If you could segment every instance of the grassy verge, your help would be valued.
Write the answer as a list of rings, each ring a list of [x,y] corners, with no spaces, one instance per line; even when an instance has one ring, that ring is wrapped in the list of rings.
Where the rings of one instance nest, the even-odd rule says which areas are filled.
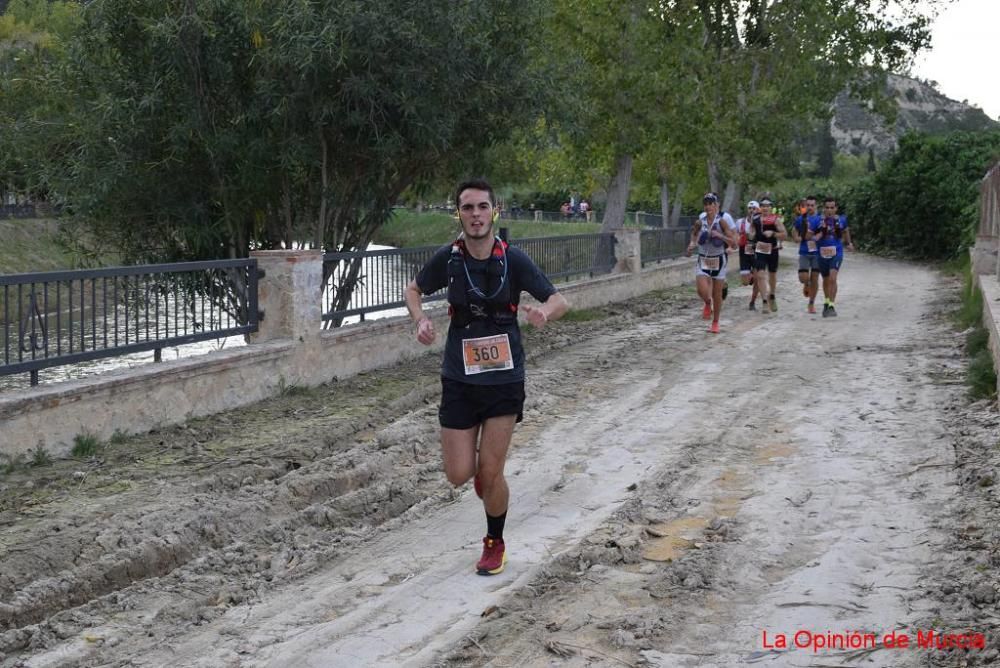
[[[963,330],[967,330],[965,348],[969,359],[966,379],[970,398],[976,400],[997,397],[997,376],[989,346],[989,334],[982,322],[983,304],[982,294],[975,286],[970,260],[966,255],[964,264],[960,265],[963,276],[963,284],[961,304],[954,315],[957,325]]]
[[[430,245],[442,245],[454,239],[459,229],[458,223],[452,215],[439,212],[417,213],[399,210],[390,221],[375,234],[375,243],[399,247],[410,247]],[[496,225],[509,228],[510,238],[528,238],[597,233],[600,229],[600,223],[572,222],[534,222],[502,220]]]
[[[76,267],[73,258],[57,240],[58,228],[56,221],[45,219],[20,219],[6,220],[0,219],[0,263],[0,274],[10,274],[68,269]]]

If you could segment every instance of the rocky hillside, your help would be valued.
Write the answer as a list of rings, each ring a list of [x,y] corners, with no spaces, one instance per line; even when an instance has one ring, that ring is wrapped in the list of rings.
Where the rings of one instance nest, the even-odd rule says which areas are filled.
[[[894,92],[898,103],[898,115],[894,125],[888,126],[882,118],[872,113],[844,93],[835,101],[834,117],[831,123],[831,131],[840,152],[856,155],[866,155],[871,147],[877,157],[883,156],[895,147],[899,136],[910,130],[914,130],[936,134],[957,130],[980,130],[1000,128],[1000,123],[989,118],[982,110],[948,98],[927,84],[912,78],[889,74],[888,85]]]

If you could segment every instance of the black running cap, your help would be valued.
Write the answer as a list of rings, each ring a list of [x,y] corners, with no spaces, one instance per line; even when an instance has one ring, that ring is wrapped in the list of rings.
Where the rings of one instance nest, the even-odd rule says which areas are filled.
[[[770,205],[773,203],[771,199],[766,197],[760,200],[760,204],[763,206],[764,205]]]

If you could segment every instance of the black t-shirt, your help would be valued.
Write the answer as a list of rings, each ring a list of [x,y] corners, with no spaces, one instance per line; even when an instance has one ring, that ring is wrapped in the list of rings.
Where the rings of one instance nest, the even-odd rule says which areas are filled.
[[[516,320],[509,325],[498,325],[491,319],[474,318],[467,327],[449,326],[442,364],[442,377],[478,385],[492,385],[524,381],[524,355],[519,327]],[[508,334],[514,368],[466,375],[463,353],[463,340],[491,336],[500,334]],[[556,290],[550,281],[526,254],[519,249],[511,246],[506,251],[511,303],[519,304],[521,291],[526,291],[540,302],[545,302]],[[448,263],[451,256],[451,244],[438,250],[417,275],[415,281],[422,294],[431,294],[448,286]],[[467,255],[465,260],[469,275],[476,286],[485,289],[487,282],[487,270],[490,260],[479,260]]]

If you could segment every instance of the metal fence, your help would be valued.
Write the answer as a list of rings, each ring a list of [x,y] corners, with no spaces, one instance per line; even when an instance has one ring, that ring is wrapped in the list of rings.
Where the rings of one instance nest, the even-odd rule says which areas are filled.
[[[339,327],[346,318],[357,316],[363,322],[367,314],[405,307],[402,296],[404,288],[417,272],[441,246],[425,246],[413,248],[329,253],[324,254],[324,284],[322,302],[324,327]],[[615,263],[613,234],[584,234],[531,239],[511,240],[512,245],[524,251],[551,280],[610,272]],[[443,290],[425,298],[426,301],[443,300],[446,296]]]
[[[162,348],[258,331],[258,272],[256,259],[240,259],[0,276],[0,351],[0,375],[29,372],[32,386],[37,384],[39,369],[151,350],[158,362]]]
[[[690,227],[680,227],[660,230],[643,230],[640,234],[640,254],[643,267],[651,263],[682,256],[685,252],[690,236]]]
[[[405,303],[402,297],[404,288],[417,272],[441,246],[424,246],[409,248],[325,253],[323,260],[323,290],[322,303],[324,327],[339,326],[346,317],[358,316],[363,322],[367,313],[404,307]],[[443,291],[426,298],[430,301],[444,299],[445,295]]]
[[[614,244],[615,240],[614,234],[602,234],[598,233],[514,240],[510,241],[511,245],[518,247],[526,253],[550,280],[586,275],[590,276],[610,272],[615,264]]]
[[[36,210],[34,205],[2,205],[0,208],[0,219],[7,219],[14,218],[21,219],[36,218]]]

